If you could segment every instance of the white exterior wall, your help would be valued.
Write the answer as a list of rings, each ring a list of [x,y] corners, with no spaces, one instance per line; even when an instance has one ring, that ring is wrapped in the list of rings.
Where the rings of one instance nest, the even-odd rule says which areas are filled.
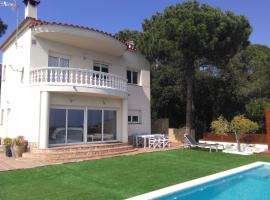
[[[6,69],[3,68],[2,72],[5,76],[2,82],[1,101],[1,109],[4,109],[3,124],[0,128],[0,137],[15,137],[19,135],[24,135],[29,142],[36,142],[38,138],[36,132],[38,124],[37,118],[37,112],[39,108],[39,97],[38,93],[32,92],[29,88],[29,70],[30,60],[31,38],[31,30],[27,29],[19,35],[18,34],[17,48],[14,42],[3,52],[3,65]]]
[[[109,73],[115,74],[126,78],[126,69],[134,69],[138,71],[140,75],[140,80],[139,85],[128,85],[128,109],[142,110],[142,123],[138,124],[128,124],[129,135],[137,133],[151,133],[150,98],[150,66],[143,56],[138,53],[130,51],[126,51],[122,56],[111,56],[51,41],[45,39],[37,38],[32,35],[31,29],[26,29],[19,37],[17,50],[14,43],[4,50],[3,55],[3,66],[6,66],[5,80],[2,84],[1,101],[1,109],[4,109],[4,117],[3,126],[0,127],[0,137],[15,137],[19,135],[24,135],[28,141],[38,143],[39,139],[40,125],[40,110],[41,92],[44,88],[37,86],[33,87],[29,86],[29,73],[31,68],[40,67],[46,67],[48,64],[48,55],[52,53],[66,56],[70,58],[70,67],[77,68],[93,69],[93,63],[97,61],[109,64]],[[96,97],[90,103],[89,98],[89,94],[86,98],[84,94],[67,94],[74,96],[77,100],[70,104],[66,95],[54,93],[50,95],[50,105],[85,106],[96,107],[107,107],[117,108],[117,118],[118,135],[126,128],[121,125],[123,116],[122,107],[123,99],[114,99],[110,97]],[[100,104],[104,98],[107,103],[106,105]],[[8,125],[7,124],[7,110],[9,110]],[[19,71],[23,68],[23,73]]]
[[[128,67],[128,69],[133,70],[139,72],[139,77],[140,77],[138,85],[134,85],[130,84],[128,86],[128,109],[131,110],[137,110],[141,111],[141,119],[139,124],[129,124],[129,135],[132,135],[140,133],[145,133],[150,134],[151,132],[151,118],[150,91],[150,68],[149,64],[143,56],[138,53],[134,52],[127,51],[124,55],[124,61]]]
[[[139,85],[128,85],[128,110],[140,110],[142,115],[141,118],[141,123],[137,124],[129,124],[128,127],[129,135],[141,133],[151,133],[151,127],[150,82],[150,66],[146,59],[140,54],[134,51],[126,51],[123,56],[118,57],[102,54],[88,50],[78,48],[48,40],[40,38],[34,38],[38,42],[33,47],[33,55],[31,61],[31,67],[40,67],[48,65],[48,54],[62,55],[68,57],[70,60],[70,67],[75,68],[80,68],[93,70],[93,63],[97,61],[109,64],[109,73],[115,74],[126,78],[126,71],[129,70],[139,71]]]

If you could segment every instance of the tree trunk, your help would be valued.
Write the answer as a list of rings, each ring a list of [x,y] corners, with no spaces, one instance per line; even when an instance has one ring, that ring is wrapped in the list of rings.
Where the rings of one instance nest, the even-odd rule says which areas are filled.
[[[193,112],[192,114],[193,108],[192,110],[193,104],[193,74],[193,70],[190,70],[188,74],[187,72],[186,82],[187,80],[187,89],[186,106],[186,134],[191,134],[193,118]]]
[[[235,132],[235,136],[237,144],[237,149],[239,153],[241,150],[240,143],[239,134],[238,136],[237,132]]]

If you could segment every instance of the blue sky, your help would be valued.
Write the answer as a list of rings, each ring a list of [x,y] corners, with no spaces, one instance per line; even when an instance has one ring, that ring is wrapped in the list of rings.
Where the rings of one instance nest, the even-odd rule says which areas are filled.
[[[137,30],[141,30],[141,25],[144,19],[148,18],[157,12],[161,12],[165,8],[170,5],[183,2],[183,0],[74,0],[41,0],[38,10],[38,18],[50,21],[65,22],[87,26],[99,29],[107,32],[114,33],[125,28]],[[245,15],[254,29],[250,37],[251,43],[263,44],[270,47],[270,27],[268,19],[270,19],[270,0],[199,0],[200,2],[209,4],[220,9],[233,11],[236,15]],[[10,8],[4,7],[0,7],[0,17],[8,26],[8,28],[5,35],[0,38],[0,45],[16,27],[16,22],[15,13]],[[24,17],[24,6],[21,0],[17,0],[19,7],[19,21],[22,21]],[[2,58],[1,53],[0,54],[0,63]],[[4,0],[11,2],[14,0]]]

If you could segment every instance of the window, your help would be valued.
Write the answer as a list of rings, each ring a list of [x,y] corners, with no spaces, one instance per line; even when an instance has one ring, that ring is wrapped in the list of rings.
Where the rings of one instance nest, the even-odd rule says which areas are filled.
[[[96,71],[107,73],[109,72],[108,65],[107,64],[103,64],[101,63],[95,62],[93,66],[93,70]]]
[[[69,67],[69,59],[60,57],[53,56],[49,56],[48,61],[48,66],[51,67]]]
[[[138,72],[134,71],[127,70],[127,75],[128,83],[131,84],[136,84],[137,86],[138,82]]]
[[[128,123],[130,124],[141,123],[141,111],[139,110],[129,110],[128,119]]]

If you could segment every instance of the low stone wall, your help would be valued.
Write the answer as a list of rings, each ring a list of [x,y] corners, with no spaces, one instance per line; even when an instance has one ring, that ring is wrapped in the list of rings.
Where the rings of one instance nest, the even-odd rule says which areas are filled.
[[[184,136],[186,129],[184,128],[177,129],[173,128],[169,128],[168,130],[168,134],[169,138],[172,143],[177,143],[181,144],[185,143]],[[191,134],[194,139],[195,137],[195,133],[193,130]]]
[[[243,134],[242,136],[241,134],[240,142],[250,144],[267,144],[267,135],[265,134]],[[212,133],[204,133],[203,136],[203,140],[212,141],[229,142],[235,142],[235,138],[234,134],[226,134],[221,135]]]

